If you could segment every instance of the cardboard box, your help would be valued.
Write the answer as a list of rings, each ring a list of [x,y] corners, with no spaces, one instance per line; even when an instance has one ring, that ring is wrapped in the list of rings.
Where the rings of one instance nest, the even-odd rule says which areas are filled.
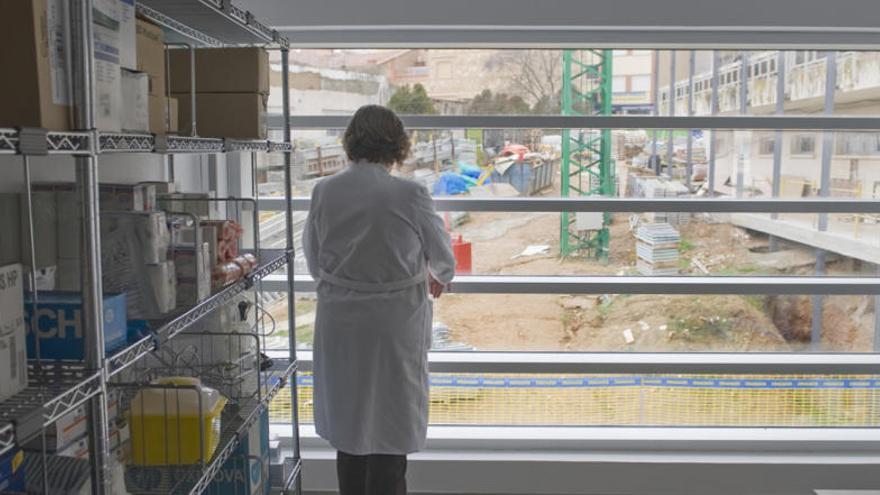
[[[127,427],[123,426],[121,427],[111,423],[108,433],[108,438],[109,448],[111,455],[111,462],[115,462],[123,453],[122,444],[128,440],[128,434]],[[88,460],[89,449],[88,448],[88,437],[84,434],[62,449],[56,451],[55,455],[63,457],[71,457],[84,460]],[[125,493],[127,492],[113,490],[109,493]],[[33,450],[39,450],[39,446],[34,446]],[[89,490],[85,493],[92,493]]]
[[[177,290],[176,301],[177,307],[183,308],[192,307],[211,296],[211,269],[213,265],[210,261],[209,243],[203,243],[199,250],[191,247],[176,247],[171,250],[175,267],[177,282]]]
[[[61,291],[79,291],[81,288],[81,261],[77,258],[74,259],[62,258],[58,260],[55,275],[55,289]]]
[[[166,215],[164,211],[153,211],[151,212],[106,212],[101,215],[102,261],[106,264],[123,265],[131,265],[136,269],[137,265],[162,263],[167,260],[167,254],[170,242],[170,235],[166,221]]]
[[[137,70],[136,30],[135,0],[119,0],[120,8],[120,64],[122,68],[133,70]]]
[[[157,204],[159,208],[169,213],[189,213],[197,216],[201,218],[208,218],[210,211],[210,203],[209,198],[212,196],[208,193],[178,192],[172,192],[167,194],[157,193]],[[205,201],[189,201],[192,199],[201,199]],[[190,233],[193,229],[186,229]],[[180,201],[182,198],[187,201]],[[192,236],[189,236],[191,242]],[[173,239],[172,242],[178,242]]]
[[[166,76],[164,33],[160,27],[141,19],[136,19],[136,47],[137,69],[148,74],[149,80],[149,95],[160,97],[166,95],[166,86],[165,82]]]
[[[31,197],[34,232],[34,250],[36,258],[36,268],[45,268],[57,265],[58,253],[58,242],[56,224],[58,220],[58,207],[54,193],[42,191],[32,191]],[[22,260],[25,265],[31,266],[31,259],[26,200],[26,196],[21,194],[21,242]],[[71,238],[62,238],[65,244],[70,243]],[[76,239],[80,239],[78,231]]]
[[[130,259],[125,259],[118,263],[112,264],[104,263],[102,272],[104,292],[125,293],[128,317],[132,319],[160,319],[176,308],[176,277],[173,261],[167,261],[149,265],[132,263]]]
[[[84,347],[81,292],[63,291],[40,292],[38,304],[33,304],[32,294],[28,293],[25,297],[25,321],[28,332],[28,341],[27,350],[29,358],[36,358],[35,328],[40,344],[40,355],[42,359],[57,360],[83,360]],[[112,352],[127,343],[127,323],[126,296],[122,294],[113,294],[105,293],[103,303],[103,320],[105,347],[106,352]]]
[[[267,95],[256,93],[198,93],[196,97],[196,115],[197,135],[204,137],[247,139],[267,139],[268,134],[266,117],[267,105]],[[191,134],[191,99],[189,94],[178,93],[173,95],[179,100],[179,115],[178,124],[179,132],[185,135]]]
[[[56,232],[57,248],[56,261],[59,265],[59,273],[61,270],[60,261],[64,259],[69,260],[79,260],[81,250],[82,220],[80,216],[80,197],[75,191],[58,190],[54,194],[56,209],[56,216],[54,225]]]
[[[24,283],[21,265],[15,264],[0,268],[0,402],[22,391],[27,385],[27,371],[25,335],[23,288]]]
[[[103,183],[99,185],[100,203],[101,210],[106,212],[115,211],[154,211],[156,208],[156,188],[155,184],[148,183],[128,184],[111,184]]]
[[[122,40],[120,31],[121,25],[121,6],[119,0],[95,0],[93,6],[94,65],[95,109],[94,115],[96,128],[103,131],[118,132],[122,130],[122,86],[120,66],[120,55]]]
[[[0,127],[39,127],[57,131],[69,130],[71,126],[71,99],[67,64],[70,45],[67,29],[67,2],[63,0],[11,0],[3,2],[3,13],[0,18],[0,65],[14,72],[15,77],[0,77]]]
[[[76,457],[76,453],[85,448],[87,454],[87,442],[84,446],[82,440],[86,438],[88,414],[88,404],[82,404],[60,418],[47,428],[45,437],[47,450],[58,455]],[[114,420],[119,416],[119,394],[114,391],[109,391],[107,399],[107,419],[111,426],[110,445],[111,450],[115,449],[114,440],[112,432],[119,429],[115,427]],[[24,447],[34,450],[42,449],[41,439],[36,438]]]
[[[175,185],[173,182],[155,181],[146,181],[139,184],[150,185],[154,187],[157,200],[158,200],[159,195],[172,193],[175,192]]]
[[[176,133],[178,129],[178,121],[179,117],[178,110],[178,102],[177,98],[149,95],[149,132],[160,135],[168,133]]]
[[[150,128],[148,92],[149,82],[147,73],[132,71],[125,68],[121,69],[122,99],[124,103],[122,109],[122,129],[131,132],[149,132]]]
[[[0,266],[4,266],[12,263],[16,263],[22,261],[22,249],[21,226],[20,195],[16,193],[0,193]]]
[[[267,95],[269,91],[269,66],[268,53],[265,49],[257,47],[234,47],[230,48],[199,48],[195,50],[195,85],[197,93],[258,93]],[[171,93],[189,93],[191,89],[191,61],[189,49],[172,49],[168,51],[169,60]]]

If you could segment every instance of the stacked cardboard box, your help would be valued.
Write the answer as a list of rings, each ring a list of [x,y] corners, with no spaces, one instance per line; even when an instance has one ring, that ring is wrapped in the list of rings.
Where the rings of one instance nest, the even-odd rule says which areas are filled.
[[[68,64],[69,48],[65,2],[58,0],[8,0],[3,3],[3,12],[0,18],[0,66],[14,72],[13,78],[8,71],[0,80],[0,127],[39,127],[57,131],[69,130],[71,126],[71,99],[68,80],[69,68]]]
[[[167,258],[170,236],[167,227],[165,212],[160,211],[142,212],[107,212],[103,214],[101,223],[103,279],[104,290],[127,294],[129,316],[136,319],[153,319],[160,318],[173,310],[177,305],[177,281],[174,261]]]
[[[678,231],[670,225],[665,223],[657,223],[644,225],[638,228],[636,234],[637,243],[636,250],[638,271],[644,275],[676,275],[678,271],[680,236]]]
[[[160,27],[141,19],[137,19],[136,34],[137,66],[138,70],[146,74],[148,82],[149,132],[161,135],[171,132],[177,132],[177,112],[178,104],[177,99],[167,97],[166,84],[166,67],[164,37],[164,33]]]
[[[39,127],[57,131],[73,129],[71,106],[72,102],[70,76],[70,5],[66,0],[10,0],[4,3],[3,14],[0,18],[0,44],[5,48],[0,53],[0,65],[15,68],[15,77],[0,77],[0,127]],[[146,95],[138,85],[128,85],[124,96],[125,71],[136,69],[134,0],[95,0],[92,8],[94,49],[95,126],[101,131],[146,130],[143,125],[147,102]]]
[[[196,129],[199,136],[209,137],[247,139],[267,139],[266,109],[269,89],[269,71],[268,54],[264,49],[253,47],[235,48],[204,48],[195,50]],[[169,50],[171,92],[179,101],[179,129],[183,134],[192,133],[191,82],[191,55],[189,49]]]
[[[101,229],[104,291],[126,294],[129,314],[132,318],[159,318],[176,308],[176,276],[173,262],[166,257],[170,240],[164,212],[157,210],[156,190],[162,185],[155,183],[137,184],[101,184],[99,189],[102,214]],[[81,237],[80,198],[72,183],[43,183],[35,185],[33,194],[34,208],[37,268],[55,267],[54,281],[45,288],[72,291],[80,290],[81,274]],[[23,217],[15,235],[20,239],[28,223]],[[25,238],[18,253],[27,262],[31,257],[23,255],[28,244]]]

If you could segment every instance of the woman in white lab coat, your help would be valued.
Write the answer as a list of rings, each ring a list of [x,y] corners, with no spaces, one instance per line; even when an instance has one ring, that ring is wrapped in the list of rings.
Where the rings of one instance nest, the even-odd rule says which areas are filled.
[[[432,304],[428,293],[438,298],[453,277],[455,263],[448,234],[427,190],[417,183],[391,175],[391,168],[405,159],[411,145],[401,121],[390,109],[370,104],[357,110],[346,130],[342,141],[351,164],[343,171],[318,183],[313,190],[310,210],[302,238],[309,272],[318,283],[314,349],[314,413],[317,433],[337,449],[337,468],[341,495],[390,495],[406,493],[406,455],[424,448],[427,432],[429,379],[427,353],[431,345]]]

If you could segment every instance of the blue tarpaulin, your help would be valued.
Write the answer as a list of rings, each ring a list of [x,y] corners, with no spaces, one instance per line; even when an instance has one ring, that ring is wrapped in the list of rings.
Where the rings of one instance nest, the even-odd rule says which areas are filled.
[[[446,172],[448,173],[443,173],[434,185],[433,195],[455,195],[465,193],[473,183],[464,176],[458,174]]]

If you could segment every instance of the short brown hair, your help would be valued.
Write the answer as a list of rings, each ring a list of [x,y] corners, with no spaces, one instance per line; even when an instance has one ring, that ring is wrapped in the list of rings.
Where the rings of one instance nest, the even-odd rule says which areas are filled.
[[[410,152],[410,140],[399,117],[390,109],[377,105],[364,105],[357,110],[346,128],[343,138],[343,145],[349,159],[353,161],[365,160],[369,162],[391,165],[403,162]]]

